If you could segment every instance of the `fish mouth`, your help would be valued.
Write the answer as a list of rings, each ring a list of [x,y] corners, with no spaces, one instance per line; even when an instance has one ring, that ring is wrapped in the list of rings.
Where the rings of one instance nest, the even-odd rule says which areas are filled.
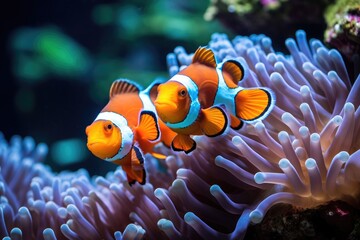
[[[103,144],[103,142],[99,140],[92,140],[87,142],[87,147],[90,148],[100,144]]]
[[[154,103],[155,106],[160,107],[170,107],[175,109],[176,107],[177,109],[177,105],[175,103],[167,101],[162,101],[156,100]]]
[[[101,142],[90,142],[88,143],[87,144],[88,147],[91,146],[95,145]]]
[[[92,141],[87,143],[87,147],[92,154],[97,157],[104,160],[105,159],[108,157],[107,154],[101,153],[103,152],[99,149],[102,149],[103,144],[104,146],[103,142],[99,141]]]

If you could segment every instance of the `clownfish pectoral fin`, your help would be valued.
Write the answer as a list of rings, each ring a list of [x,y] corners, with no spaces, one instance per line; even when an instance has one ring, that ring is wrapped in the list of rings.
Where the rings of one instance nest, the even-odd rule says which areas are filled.
[[[225,62],[224,62],[221,67],[222,71],[226,72],[231,75],[231,79],[225,78],[224,78],[226,85],[230,88],[234,88],[238,87],[238,85],[239,81],[243,79],[244,75],[244,68],[240,62],[235,60],[229,60]]]
[[[174,138],[177,134],[169,128],[168,128],[165,126],[161,127],[161,125],[160,124],[161,136],[161,141],[164,146],[168,148],[172,147],[171,146],[171,144]]]
[[[140,116],[139,124],[136,130],[137,135],[142,138],[151,141],[155,141],[159,138],[160,134],[157,117],[156,116],[154,112],[144,110],[146,111],[141,111]]]
[[[217,65],[215,56],[212,50],[209,49],[204,47],[199,47],[194,54],[193,58],[192,63],[198,63],[202,64],[215,68]]]
[[[183,151],[187,154],[194,150],[196,147],[196,142],[188,135],[178,134],[173,140],[172,145],[172,149],[175,151]]]
[[[244,122],[235,116],[231,114],[230,115],[230,125],[232,129],[237,130],[241,129],[244,123]]]
[[[203,116],[200,123],[200,126],[205,135],[209,136],[210,137],[214,137],[222,134],[225,130],[227,126],[228,122],[227,117],[223,109],[219,107],[210,107],[212,108],[203,109],[201,110]]]
[[[265,118],[270,112],[273,108],[275,104],[275,96],[271,90],[266,88],[252,88],[250,89],[243,89],[238,92],[235,97],[236,116],[242,120],[246,122],[251,122],[257,120],[261,120]]]
[[[116,95],[124,93],[138,93],[141,91],[141,87],[134,82],[126,79],[118,79],[113,82],[110,88],[109,95],[110,98]]]
[[[144,161],[143,155],[140,150],[135,145],[131,151],[131,165],[122,166],[124,167],[122,168],[126,171],[128,179],[130,185],[135,182],[134,181],[138,182],[143,185],[146,181],[146,173],[143,165]]]

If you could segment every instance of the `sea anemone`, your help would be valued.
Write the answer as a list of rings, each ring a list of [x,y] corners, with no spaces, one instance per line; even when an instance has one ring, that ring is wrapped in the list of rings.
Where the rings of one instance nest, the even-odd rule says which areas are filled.
[[[311,40],[309,45],[304,31],[297,31],[296,38],[285,41],[291,55],[276,53],[272,48],[271,39],[263,35],[253,35],[249,37],[236,37],[231,42],[225,34],[214,34],[208,46],[213,50],[219,62],[231,58],[236,59],[245,64],[246,77],[238,84],[243,87],[267,86],[275,91],[277,99],[275,110],[263,121],[245,125],[240,131],[229,130],[217,138],[197,137],[198,148],[189,155],[182,153],[176,154],[159,145],[157,150],[169,155],[164,163],[147,155],[145,164],[149,174],[148,183],[143,186],[136,184],[131,187],[127,184],[121,168],[102,177],[90,178],[85,170],[56,174],[39,162],[46,155],[46,145],[40,143],[37,147],[32,139],[15,137],[8,143],[1,138],[1,178],[0,237],[31,239],[123,239],[240,239],[244,237],[249,225],[261,222],[270,208],[278,203],[285,203],[304,208],[312,208],[333,200],[341,200],[359,209],[359,202],[360,138],[360,79],[350,79],[340,54],[335,50],[328,50],[319,40]],[[191,63],[192,54],[187,54],[183,47],[178,47],[167,57],[170,76]]]
[[[358,207],[359,185],[360,177],[354,173],[359,170],[360,156],[360,141],[358,137],[360,133],[360,83],[359,76],[352,87],[344,62],[337,50],[328,50],[319,40],[312,40],[308,46],[305,31],[297,31],[296,36],[297,41],[288,38],[286,45],[290,52],[290,56],[275,52],[271,45],[271,39],[262,35],[254,35],[250,37],[236,37],[231,43],[226,35],[214,34],[208,46],[214,51],[218,61],[228,58],[237,58],[248,64],[248,78],[240,82],[240,86],[247,87],[265,86],[274,90],[277,98],[276,106],[270,115],[266,120],[247,126],[237,133],[232,131],[221,141],[224,146],[220,148],[214,148],[219,139],[213,142],[203,139],[198,142],[204,142],[203,148],[184,160],[187,169],[179,172],[187,172],[192,169],[195,175],[208,182],[210,191],[221,207],[230,214],[240,214],[240,218],[233,233],[226,236],[233,238],[235,233],[243,232],[249,222],[260,223],[269,208],[278,203],[286,203],[305,208],[313,207],[332,200],[340,199]],[[175,53],[168,56],[168,60],[170,75],[175,75],[178,70],[191,63],[191,55],[186,54],[184,48],[176,48]],[[193,228],[206,239],[210,231],[218,237],[223,235],[215,231],[210,220],[204,221],[192,214],[184,216]],[[260,198],[244,192],[244,183],[249,188],[261,189]],[[211,171],[204,168],[204,162],[218,166],[229,172],[225,173],[213,166]],[[201,165],[202,170],[194,171],[192,165]],[[214,213],[212,221],[218,221],[218,214]],[[236,150],[229,144],[230,138]],[[237,183],[233,178],[238,179],[242,184]],[[231,222],[228,217],[227,226]],[[213,173],[217,177],[214,181]]]
[[[130,187],[122,170],[118,168],[115,172],[109,172],[106,177],[100,177],[90,178],[86,170],[81,169],[76,172],[62,172],[58,174],[53,173],[50,168],[40,162],[45,158],[48,149],[46,144],[41,143],[36,146],[34,141],[30,136],[23,139],[15,135],[8,144],[1,134],[0,139],[0,164],[1,168],[0,183],[1,191],[0,220],[0,237],[6,239],[123,239],[138,239],[143,237],[145,233],[154,240],[163,237],[160,230],[155,231],[157,222],[160,218],[160,207],[154,194],[153,185],[149,184],[143,186],[137,185]],[[172,182],[170,173],[163,177],[159,171],[158,176],[166,182]],[[146,166],[150,169],[156,168],[150,158]],[[162,186],[158,180],[153,182],[155,186]],[[136,226],[130,222],[137,222]]]
[[[231,43],[226,35],[214,34],[208,46],[214,51],[218,61],[228,58],[237,58],[248,64],[248,77],[239,83],[244,87],[266,86],[273,89],[277,97],[276,107],[267,119],[252,125],[248,125],[238,133],[230,132],[222,141],[222,148],[214,148],[219,140],[210,141],[203,139],[198,142],[204,142],[203,147],[189,157],[183,157],[187,169],[177,173],[188,172],[193,169],[195,175],[209,184],[210,192],[228,214],[240,214],[239,221],[232,233],[226,236],[233,238],[236,233],[243,234],[249,222],[260,223],[268,209],[277,203],[286,203],[302,207],[313,207],[332,200],[340,199],[356,206],[360,206],[357,199],[359,192],[359,178],[355,173],[360,160],[360,142],[358,137],[360,124],[360,95],[359,76],[353,87],[341,56],[336,50],[328,50],[319,40],[312,40],[309,47],[304,30],[296,33],[297,42],[293,39],[287,39],[286,45],[290,52],[290,56],[275,52],[271,45],[271,39],[262,35],[254,35],[250,37],[236,37]],[[218,221],[219,214],[214,213],[213,218],[199,218],[192,214],[185,216],[192,227],[206,239],[210,231],[213,237],[224,236],[213,229],[215,227],[211,221]],[[175,53],[168,55],[169,72],[172,76],[191,62],[191,55],[187,54],[183,48],[175,48]],[[244,183],[250,188],[262,189],[260,196],[244,195]],[[231,221],[229,216],[222,229],[228,227]],[[212,165],[211,170],[204,167],[204,162]],[[223,174],[214,164],[228,171]],[[199,171],[192,165],[201,165]],[[229,145],[230,137],[235,149]],[[238,179],[242,184],[237,183],[233,178]]]

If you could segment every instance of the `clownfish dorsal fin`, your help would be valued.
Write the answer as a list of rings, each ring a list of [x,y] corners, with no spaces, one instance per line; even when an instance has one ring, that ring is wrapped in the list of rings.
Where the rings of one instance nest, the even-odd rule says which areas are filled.
[[[193,58],[192,63],[200,63],[210,67],[216,68],[217,65],[215,56],[212,50],[208,49],[204,47],[199,47],[194,54]]]
[[[229,60],[225,62],[224,62],[222,66],[222,71],[229,73],[233,82],[236,86],[234,87],[237,87],[238,82],[243,79],[244,75],[244,69],[240,62],[239,62],[235,60]],[[227,84],[230,88],[229,84],[228,83]]]
[[[118,79],[113,82],[110,88],[109,95],[110,98],[114,96],[114,95],[126,93],[139,93],[141,89],[135,82],[125,79]]]

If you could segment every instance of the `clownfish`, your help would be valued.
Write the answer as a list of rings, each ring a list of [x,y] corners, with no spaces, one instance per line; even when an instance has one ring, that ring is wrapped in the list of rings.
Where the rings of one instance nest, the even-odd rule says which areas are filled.
[[[100,112],[91,125],[86,127],[87,143],[88,149],[98,158],[120,165],[126,173],[129,184],[131,185],[137,182],[144,185],[146,180],[146,175],[143,163],[144,160],[143,153],[150,153],[155,157],[161,159],[165,158],[164,154],[154,153],[153,148],[158,142],[162,141],[165,145],[170,146],[172,139],[176,134],[169,129],[161,120],[158,120],[153,103],[155,96],[157,86],[161,83],[155,82],[146,89],[142,91],[138,85],[128,80],[122,79],[113,82],[110,89],[109,95],[110,99],[106,106]]]
[[[230,126],[234,129],[240,129],[244,122],[250,123],[257,120],[262,120],[268,115],[275,105],[275,95],[270,89],[263,87],[246,89],[238,86],[238,82],[244,78],[244,70],[243,66],[239,61],[232,59],[226,60],[219,64],[216,61],[214,53],[209,49],[203,47],[199,47],[193,56],[192,63],[166,82],[158,86],[158,93],[155,103],[155,108],[160,119],[171,129],[177,133],[171,145],[173,150],[189,153],[196,148],[196,143],[189,135],[206,135],[210,137],[214,137],[222,134],[228,126],[228,118],[227,113],[229,114]],[[226,107],[226,112],[223,110],[222,105]]]

